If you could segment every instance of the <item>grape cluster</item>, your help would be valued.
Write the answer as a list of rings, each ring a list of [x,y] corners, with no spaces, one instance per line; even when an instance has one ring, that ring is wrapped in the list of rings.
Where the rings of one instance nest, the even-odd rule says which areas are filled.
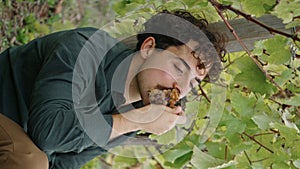
[[[149,90],[148,96],[149,94],[149,99],[151,104],[160,104],[168,106],[172,108],[174,108],[179,99],[179,91],[176,89],[166,89],[162,90],[158,89],[154,89],[150,91]]]

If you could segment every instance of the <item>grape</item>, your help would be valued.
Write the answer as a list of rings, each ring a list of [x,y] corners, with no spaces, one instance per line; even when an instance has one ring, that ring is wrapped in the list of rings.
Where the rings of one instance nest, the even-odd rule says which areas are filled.
[[[172,108],[174,108],[179,99],[179,91],[176,89],[166,89],[162,90],[158,89],[154,89],[150,91],[149,90],[148,96],[149,94],[149,99],[151,104],[159,104],[166,105]]]

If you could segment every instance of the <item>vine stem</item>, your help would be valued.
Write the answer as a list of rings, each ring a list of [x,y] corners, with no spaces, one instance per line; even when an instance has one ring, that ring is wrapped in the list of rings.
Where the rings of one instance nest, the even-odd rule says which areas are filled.
[[[109,163],[104,159],[100,156],[98,156],[97,159],[101,161],[103,164],[104,162],[104,165],[111,167],[112,167],[112,164]]]
[[[261,136],[266,135],[276,134],[273,132],[268,132],[266,133],[254,134],[253,137]]]
[[[300,38],[298,37],[297,37],[296,33],[294,34],[289,34],[273,28],[267,25],[252,17],[251,16],[251,15],[245,13],[239,10],[234,8],[230,5],[224,5],[214,0],[209,0],[212,4],[213,6],[217,7],[217,8],[222,10],[223,9],[227,9],[233,12],[238,15],[242,16],[246,19],[264,28],[270,32],[271,34],[274,33],[279,34],[288,38],[290,38],[294,41],[299,41],[300,43]]]
[[[252,165],[252,162],[249,157],[247,153],[246,152],[245,150],[244,153],[250,165]]]
[[[255,142],[265,149],[271,153],[274,153],[274,151],[273,151],[258,141],[252,136],[244,132],[243,131],[243,135],[247,136],[249,139]]]
[[[157,167],[159,169],[163,169],[163,167],[160,163],[154,156],[147,146],[144,146],[144,147],[153,160],[157,162],[156,168]]]
[[[211,102],[211,101],[203,89],[201,85],[199,85],[199,88],[201,92],[201,96],[202,94],[210,104]]]
[[[257,58],[257,56],[253,55],[253,54],[247,47],[244,42],[240,39],[235,30],[230,24],[227,20],[222,13],[223,9],[227,9],[228,7],[223,5],[219,3],[214,0],[209,0],[209,2],[213,5],[217,12],[220,17],[221,17],[225,24],[228,28],[235,38],[246,52],[248,55],[254,62],[258,67],[264,74],[266,78],[278,88],[282,94],[285,94],[284,90],[280,87],[268,73],[264,70],[262,65],[260,63]]]

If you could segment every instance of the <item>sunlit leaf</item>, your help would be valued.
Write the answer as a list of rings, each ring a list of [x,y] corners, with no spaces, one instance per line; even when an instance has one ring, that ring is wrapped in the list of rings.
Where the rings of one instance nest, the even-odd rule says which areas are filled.
[[[171,168],[176,168],[180,169],[183,168],[184,165],[189,162],[193,153],[194,152],[190,152],[178,158],[173,162],[166,162],[165,165],[168,166],[173,167]]]
[[[206,169],[208,168],[217,166],[222,164],[226,161],[220,159],[214,158],[214,157],[207,154],[201,151],[199,148],[195,147],[193,149],[193,153],[191,161],[192,165],[198,169]]]
[[[114,167],[112,168],[118,169],[122,169],[133,165],[137,163],[138,162],[136,158],[132,158],[123,156],[116,156],[114,159],[113,165]]]
[[[171,149],[167,151],[163,154],[163,156],[166,160],[168,162],[164,163],[168,166],[173,167],[180,168],[184,165],[189,161],[190,161],[191,157],[193,153],[192,151],[193,149],[188,145],[183,142],[180,143]]]
[[[292,98],[284,99],[277,99],[280,103],[288,105],[296,106],[300,106],[300,94],[295,94],[297,95],[290,97]]]
[[[243,85],[244,85],[254,92],[257,92],[261,94],[265,94],[269,95],[272,94],[275,89],[275,87],[268,82],[266,81],[266,77],[250,58],[246,57],[242,57],[244,58],[239,59],[236,63],[241,72],[237,75],[236,75],[234,79],[236,83]]]
[[[290,51],[289,46],[287,46],[288,39],[280,36],[275,36],[274,38],[266,40],[264,43],[266,49],[270,56],[269,55],[268,61],[273,64],[281,64],[285,63],[291,59],[291,55]],[[281,50],[278,50],[279,49]]]
[[[155,135],[153,134],[149,137],[154,140],[155,140],[160,144],[165,144],[163,145],[169,144],[173,144],[177,143],[177,139],[176,130],[174,129],[171,130],[161,135]]]
[[[300,14],[300,4],[298,0],[290,1],[292,0],[280,0],[278,6],[277,4],[273,13],[275,14],[275,15],[283,20],[283,23],[286,23],[291,22],[294,16],[299,16]]]
[[[236,92],[236,91],[231,94],[231,102],[233,106],[234,109],[240,114],[241,118],[245,118],[249,119],[253,114],[254,109],[256,101],[256,99],[252,96],[243,96],[240,92]]]
[[[270,7],[276,3],[276,1],[274,0],[263,0],[265,1],[257,0],[246,0],[242,1],[243,6],[246,12],[253,14],[258,17],[266,13]]]
[[[265,130],[269,129],[269,125],[271,122],[270,117],[266,116],[268,115],[262,114],[260,115],[256,115],[251,118],[260,129]]]

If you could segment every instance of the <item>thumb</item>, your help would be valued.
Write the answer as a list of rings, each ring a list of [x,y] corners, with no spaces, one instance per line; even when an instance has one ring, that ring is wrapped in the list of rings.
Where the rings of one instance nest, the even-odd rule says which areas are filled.
[[[177,118],[176,124],[185,124],[187,120],[186,115],[185,117],[185,112],[183,111],[181,106],[179,106],[174,109],[174,114],[178,115],[178,120]]]
[[[186,116],[185,115],[184,113],[183,115],[179,116],[176,122],[176,124],[185,124],[187,120]]]
[[[173,109],[173,111],[174,109],[173,114],[180,115],[182,114],[182,110],[183,111],[181,106],[177,106],[177,107]]]

